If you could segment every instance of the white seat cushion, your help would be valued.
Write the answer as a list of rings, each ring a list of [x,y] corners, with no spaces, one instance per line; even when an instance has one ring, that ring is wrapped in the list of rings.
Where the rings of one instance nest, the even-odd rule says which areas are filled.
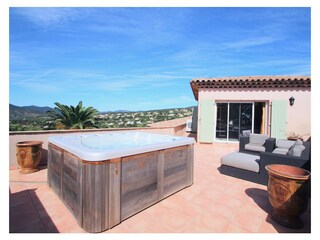
[[[265,147],[259,144],[255,143],[249,143],[247,144],[246,144],[244,148],[247,150],[259,152],[265,152]]]
[[[271,152],[273,153],[285,155],[287,154],[289,149],[285,148],[276,148]]]
[[[220,160],[221,164],[250,171],[259,173],[259,162],[260,158],[259,156],[243,153],[237,152],[233,152],[223,156]]]
[[[263,145],[265,142],[267,138],[268,140],[268,135],[262,134],[250,134],[249,139],[249,143],[258,144]]]
[[[287,154],[291,156],[293,156],[300,157],[302,153],[302,152],[305,148],[305,146],[303,146],[303,144],[301,140],[297,140],[290,148]]]
[[[282,139],[278,139],[280,140],[277,140],[276,148],[277,146],[277,148],[288,149],[295,143],[295,141]]]

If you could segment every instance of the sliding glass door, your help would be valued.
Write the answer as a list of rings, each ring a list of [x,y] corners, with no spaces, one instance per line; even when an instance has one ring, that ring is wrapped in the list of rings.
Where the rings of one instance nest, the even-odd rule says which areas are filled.
[[[253,132],[253,125],[254,111],[253,109],[254,103],[217,103],[217,110],[216,133],[216,139],[222,140],[233,141],[238,141],[241,133],[245,130],[249,130]]]
[[[221,139],[225,139],[227,138],[227,134],[228,112],[228,103],[217,103],[217,110],[216,129],[216,138]]]

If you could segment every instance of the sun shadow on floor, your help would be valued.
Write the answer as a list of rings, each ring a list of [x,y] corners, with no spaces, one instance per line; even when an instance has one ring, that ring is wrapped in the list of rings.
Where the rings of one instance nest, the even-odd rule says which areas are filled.
[[[37,187],[33,189],[24,190],[19,192],[13,193],[9,190],[9,199],[10,203],[9,218],[9,233],[57,233],[59,232],[48,214],[36,194]]]
[[[257,188],[249,188],[245,190],[245,192],[261,209],[265,211],[268,215],[265,221],[270,224],[280,233],[311,233],[311,228],[310,207],[310,203],[308,208],[306,211],[301,217],[304,223],[304,227],[300,229],[294,229],[288,228],[277,223],[271,219],[271,215],[272,207],[269,201],[268,192],[269,191]]]

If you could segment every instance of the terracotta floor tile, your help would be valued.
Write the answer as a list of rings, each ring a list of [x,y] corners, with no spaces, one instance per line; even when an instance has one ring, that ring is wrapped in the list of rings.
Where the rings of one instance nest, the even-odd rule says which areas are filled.
[[[203,209],[207,209],[208,207],[212,206],[214,207],[216,202],[215,201],[215,200],[209,198],[204,194],[202,194],[197,197],[193,199],[193,204],[197,205]]]
[[[259,231],[259,233],[277,233],[277,229],[273,226],[274,225],[268,222],[264,221],[263,221],[260,226]]]
[[[28,227],[32,225],[37,224],[41,221],[40,217],[38,213],[32,204],[27,203],[22,205],[18,207],[14,207],[10,209],[9,219],[10,225],[10,231],[12,232],[16,232],[14,231],[19,230],[19,232],[22,232],[24,228],[27,232]]]
[[[203,226],[205,230],[206,229],[210,231],[208,232],[215,233],[220,233],[224,232],[224,229],[226,225],[229,221],[227,218],[222,215],[218,213],[214,214],[214,215],[210,213],[206,213],[195,217],[192,221],[192,224],[194,224],[198,226]]]
[[[233,220],[236,213],[235,209],[230,207],[226,205],[217,204],[213,204],[212,206],[206,209],[207,213],[209,213],[208,212],[214,216],[219,215],[217,216],[221,215],[226,218],[230,220]]]
[[[153,226],[159,224],[159,222],[154,219],[146,212],[143,211],[139,213],[123,221],[123,222],[129,231],[133,233],[141,233],[145,232]]]
[[[158,224],[165,226],[175,232],[180,228],[185,225],[189,222],[191,221],[192,217],[189,216],[178,211],[169,209],[167,208],[163,208],[163,210],[161,213],[161,215],[155,216],[153,216],[153,219],[158,222]]]
[[[223,204],[234,209],[239,209],[241,207],[242,203],[242,201],[235,197],[225,194],[221,195],[217,198],[217,199],[216,203],[221,204]]]
[[[227,223],[226,225],[223,229],[223,232],[230,233],[250,233],[250,231],[249,230],[238,225],[233,223],[231,220],[228,225]]]
[[[62,216],[61,216],[49,219],[50,220],[53,222],[59,233],[60,232],[75,232],[74,230],[82,231],[76,220],[73,216],[68,215],[64,215]],[[45,220],[46,219],[42,220],[45,221]]]
[[[244,211],[240,211],[236,213],[234,217],[234,223],[242,228],[247,229],[248,231],[256,233],[259,229],[264,219],[260,217],[258,217],[250,213]]]
[[[15,194],[13,193],[21,192],[25,190],[26,190],[26,184],[22,182],[23,183],[19,182],[19,183],[14,182],[10,182],[10,186],[9,190],[10,194]]]
[[[168,227],[168,226],[161,224],[156,224],[146,230],[145,232],[148,233],[172,233],[177,231],[171,230],[173,229]]]
[[[130,229],[127,227],[125,222],[121,222],[121,223],[108,230],[103,232],[104,233],[110,234],[115,233],[130,233]]]
[[[59,233],[59,232],[56,225],[58,224],[54,222],[54,218],[49,216],[43,216],[42,215],[41,220],[45,228],[47,233]]]
[[[29,202],[33,203],[32,202],[31,199],[27,192],[25,194],[21,195],[21,194],[18,196],[14,196],[10,197],[9,201],[10,205],[10,209],[14,208],[15,207],[19,207],[17,206],[25,204]]]
[[[104,233],[116,234],[121,233],[250,233],[283,233],[310,232],[310,205],[307,211],[302,217],[305,223],[304,228],[295,230],[284,227],[274,222],[269,216],[271,208],[268,198],[268,194],[265,186],[220,174],[218,169],[220,165],[220,158],[230,152],[237,150],[239,144],[216,143],[214,144],[195,144],[194,175],[194,181],[192,185],[174,194],[133,216],[123,221],[118,225]],[[30,174],[20,174],[18,169],[10,170],[10,232],[16,232],[81,233],[85,232],[79,225],[69,210],[47,184],[47,167],[42,167],[40,171]]]
[[[10,233],[45,233],[47,232],[44,225],[43,225],[41,221],[35,221],[37,222],[28,223],[18,226],[13,226],[15,227],[10,226]]]
[[[201,224],[193,222],[191,222],[187,224],[180,229],[179,228],[179,233],[215,233],[214,229],[213,229],[208,226]]]

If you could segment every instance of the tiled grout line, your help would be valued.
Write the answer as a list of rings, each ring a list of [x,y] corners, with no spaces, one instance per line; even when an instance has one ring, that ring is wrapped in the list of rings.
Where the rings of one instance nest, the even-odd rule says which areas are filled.
[[[15,183],[30,184],[30,183],[33,184],[47,184],[47,181],[38,181],[40,182],[34,181],[8,181],[11,183]]]

